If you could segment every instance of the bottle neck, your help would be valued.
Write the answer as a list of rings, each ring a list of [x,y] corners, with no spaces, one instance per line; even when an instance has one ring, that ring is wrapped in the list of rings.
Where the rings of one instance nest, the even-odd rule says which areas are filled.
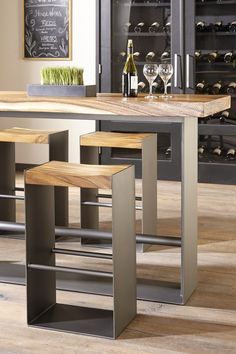
[[[127,54],[128,56],[132,56],[133,54],[133,47],[128,47],[127,50]]]

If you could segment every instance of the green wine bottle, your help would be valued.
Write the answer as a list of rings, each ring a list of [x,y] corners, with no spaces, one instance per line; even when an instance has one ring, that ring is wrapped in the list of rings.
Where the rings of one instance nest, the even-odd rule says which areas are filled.
[[[128,40],[127,55],[127,57],[122,76],[122,92],[124,97],[137,97],[138,93],[138,79],[137,70],[134,59],[133,52],[133,42],[132,40]]]

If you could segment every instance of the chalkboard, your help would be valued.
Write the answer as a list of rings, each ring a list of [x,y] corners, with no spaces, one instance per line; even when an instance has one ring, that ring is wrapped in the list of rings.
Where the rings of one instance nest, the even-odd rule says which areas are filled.
[[[24,58],[29,59],[65,60],[71,60],[71,0],[24,0]]]

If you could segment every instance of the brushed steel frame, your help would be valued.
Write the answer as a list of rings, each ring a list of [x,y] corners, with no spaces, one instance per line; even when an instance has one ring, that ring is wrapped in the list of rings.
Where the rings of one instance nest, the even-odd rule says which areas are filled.
[[[56,266],[56,252],[52,252],[55,242],[55,231],[54,190],[53,186],[25,184],[25,191],[26,199],[25,203],[26,215],[26,254],[27,308],[27,322],[30,326],[54,330],[69,332],[116,339],[136,315],[136,252],[135,229],[135,200],[134,167],[131,166],[112,176],[113,207],[112,212],[112,265],[113,273],[95,271]],[[113,305],[111,310],[98,309],[60,304],[56,303],[56,272],[72,273],[95,277],[102,276],[109,279],[112,283]]]
[[[137,279],[137,296],[138,299],[168,303],[185,304],[189,297],[196,287],[197,281],[197,215],[196,211],[197,195],[197,164],[196,160],[197,152],[197,146],[196,137],[198,130],[198,119],[195,117],[184,117],[178,116],[172,117],[164,116],[160,117],[150,116],[139,116],[130,118],[129,116],[82,114],[43,112],[28,112],[8,111],[6,112],[0,111],[0,118],[13,117],[17,119],[23,118],[27,118],[75,120],[85,120],[110,121],[127,123],[142,122],[155,124],[160,123],[173,123],[181,126],[181,152],[182,162],[181,166],[182,174],[182,195],[183,201],[181,215],[183,228],[182,241],[183,245],[181,249],[181,282],[162,282],[146,279]],[[85,277],[66,277],[64,273],[63,276],[57,278],[61,289],[73,291],[88,292],[95,294],[111,295],[112,291],[110,282],[102,278],[94,280],[93,278]],[[12,265],[4,264],[0,267],[1,279],[6,282],[12,282],[11,269]],[[16,280],[23,284],[23,271],[24,267],[19,265],[15,265],[14,271],[18,270]],[[193,169],[193,171],[188,170],[188,162]],[[186,220],[191,214],[191,223]],[[187,194],[191,192],[191,197]]]
[[[157,231],[157,153],[157,134],[153,134],[142,139],[141,154],[142,152],[142,206],[141,210],[142,234],[156,235]],[[81,227],[88,228],[98,228],[99,218],[99,203],[97,203],[98,191],[94,189],[93,192],[83,192],[81,189]],[[92,146],[82,146],[80,143],[80,159],[81,163],[95,164],[99,164],[99,152],[100,146],[96,145]],[[101,241],[92,241],[91,239],[81,238],[81,244],[83,245],[102,246],[110,246]],[[142,252],[146,252],[151,245],[145,244],[137,244],[137,251]],[[100,206],[107,206],[100,203]]]

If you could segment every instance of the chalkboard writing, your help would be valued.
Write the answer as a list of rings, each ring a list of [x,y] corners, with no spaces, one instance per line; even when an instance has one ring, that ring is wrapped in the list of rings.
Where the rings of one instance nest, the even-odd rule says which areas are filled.
[[[71,0],[24,0],[24,58],[51,59],[70,59],[71,45],[70,41],[71,33]]]

